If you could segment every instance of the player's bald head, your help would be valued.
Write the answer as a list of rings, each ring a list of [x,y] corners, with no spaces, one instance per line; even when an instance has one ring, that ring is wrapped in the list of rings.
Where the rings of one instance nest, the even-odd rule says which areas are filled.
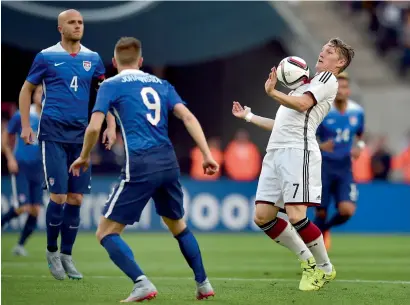
[[[73,9],[69,9],[60,13],[58,16],[58,29],[62,36],[63,40],[73,41],[75,42],[80,41],[83,35],[84,27],[82,14],[78,11]]]
[[[70,9],[62,12],[58,15],[58,25],[60,26],[65,22],[71,18],[79,18],[82,20],[83,18],[80,12],[74,9]]]

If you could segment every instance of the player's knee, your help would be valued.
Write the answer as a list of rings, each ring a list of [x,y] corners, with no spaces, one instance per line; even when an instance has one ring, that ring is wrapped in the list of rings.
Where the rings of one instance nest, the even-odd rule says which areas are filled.
[[[255,214],[254,217],[254,221],[256,225],[261,226],[265,224],[270,221],[274,220],[276,217],[279,210],[279,208],[274,206],[273,204],[268,204],[261,202],[257,201],[256,204]]]
[[[96,232],[96,236],[97,240],[101,243],[101,241],[105,236],[113,234],[117,234],[120,235],[125,227],[125,225],[108,219],[102,216]]]
[[[28,204],[26,204],[16,209],[16,213],[19,215],[25,213],[29,213],[30,211],[30,205]]]
[[[167,226],[172,234],[175,236],[182,232],[187,227],[186,222],[182,219],[175,220],[163,216],[162,218],[164,222]]]
[[[317,218],[326,219],[327,215],[327,213],[326,209],[316,209],[315,215]]]
[[[339,214],[343,216],[347,216],[349,217],[353,216],[356,210],[356,206],[354,203],[350,202],[341,202],[338,207]]]
[[[286,213],[288,216],[289,222],[292,224],[294,224],[306,218],[307,207],[303,205],[286,205]]]
[[[58,204],[63,204],[65,203],[67,199],[67,195],[65,194],[57,194],[51,193],[50,195],[50,199],[54,202]]]
[[[39,205],[32,205],[29,212],[30,214],[31,215],[35,217],[38,217],[39,213],[40,215],[41,206]]]
[[[67,196],[67,203],[73,205],[81,205],[81,204],[83,200],[83,194],[71,193],[70,192]]]

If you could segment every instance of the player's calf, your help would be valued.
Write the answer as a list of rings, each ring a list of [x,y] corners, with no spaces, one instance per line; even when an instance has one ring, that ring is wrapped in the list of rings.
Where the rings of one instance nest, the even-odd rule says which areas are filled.
[[[290,223],[283,219],[276,216],[280,208],[273,206],[275,205],[257,201],[257,202],[254,220],[264,233],[279,244],[287,248],[297,255],[300,261],[306,261],[314,256],[312,254],[298,235],[296,231]]]
[[[322,270],[327,274],[332,272],[332,265],[330,262],[325,246],[322,234],[319,228],[312,222],[306,217],[307,207],[306,205],[286,205],[286,211],[289,217],[289,220],[297,231],[304,242],[310,250],[314,257],[316,261],[317,267]]]
[[[125,225],[108,219],[102,216],[96,234],[97,238],[101,245],[105,248],[108,253],[110,258],[117,266],[119,268],[135,283],[137,283],[139,277],[144,275],[144,274],[136,262],[132,251],[128,245],[120,236],[120,235],[125,227]]]
[[[194,272],[195,280],[197,284],[197,293],[196,298],[201,299],[216,295],[215,294],[212,287],[208,279],[204,267],[201,252],[197,241],[195,237],[186,225],[185,221],[182,219],[175,220],[167,217],[162,217],[165,223],[175,238],[178,242],[181,251],[188,264]]]

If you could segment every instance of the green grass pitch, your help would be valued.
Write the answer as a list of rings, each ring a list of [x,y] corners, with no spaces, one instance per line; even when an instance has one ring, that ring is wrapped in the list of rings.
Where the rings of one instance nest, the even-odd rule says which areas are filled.
[[[298,287],[300,272],[298,261],[292,254],[262,234],[196,234],[200,244],[207,272],[216,292],[216,297],[201,302],[194,299],[195,286],[191,271],[179,251],[178,244],[171,235],[164,233],[128,233],[123,236],[133,249],[137,262],[158,288],[159,294],[150,304],[177,305],[203,303],[217,305],[259,305],[263,304],[330,305],[355,305],[372,304],[401,305],[410,304],[410,236],[380,236],[334,235],[330,256],[337,270],[337,279],[318,292],[299,292]],[[18,235],[4,233],[2,237],[2,266],[1,291],[2,305],[102,305],[117,304],[131,292],[132,284],[116,267],[109,259],[107,253],[97,242],[93,234],[79,233],[74,250],[74,258],[78,268],[85,276],[83,281],[56,281],[49,275],[45,258],[45,233],[37,233],[28,242],[29,257],[13,257],[10,251],[17,239]]]

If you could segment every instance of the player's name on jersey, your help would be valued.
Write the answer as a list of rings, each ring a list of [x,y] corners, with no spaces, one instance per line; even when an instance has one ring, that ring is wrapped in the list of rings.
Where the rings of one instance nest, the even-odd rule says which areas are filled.
[[[130,75],[125,75],[121,77],[121,81],[124,83],[125,82],[129,82],[140,81],[144,83],[162,83],[162,81],[158,78],[152,75],[142,75],[128,74]]]

